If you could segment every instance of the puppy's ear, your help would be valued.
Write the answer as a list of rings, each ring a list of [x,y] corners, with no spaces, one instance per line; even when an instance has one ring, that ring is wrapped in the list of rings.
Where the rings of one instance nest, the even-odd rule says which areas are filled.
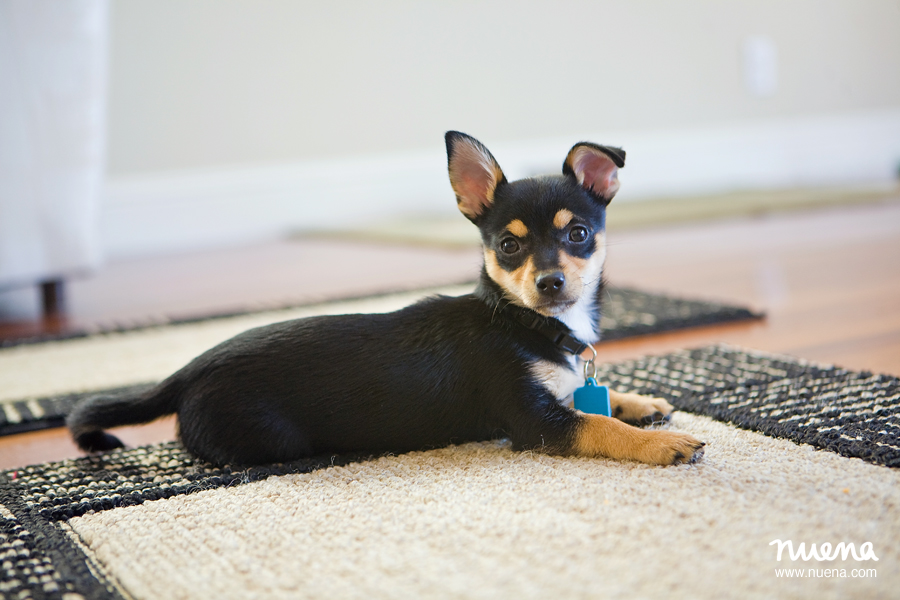
[[[494,192],[501,183],[505,183],[506,179],[499,165],[485,146],[471,136],[455,131],[448,131],[445,136],[448,158],[448,166],[451,185],[456,195],[459,209],[468,218],[474,222],[491,206],[494,200]]]
[[[574,176],[577,180],[586,190],[605,203],[609,203],[619,189],[618,169],[624,167],[625,159],[625,152],[619,148],[602,146],[587,142],[581,142],[572,147],[565,160],[563,167],[563,174]]]

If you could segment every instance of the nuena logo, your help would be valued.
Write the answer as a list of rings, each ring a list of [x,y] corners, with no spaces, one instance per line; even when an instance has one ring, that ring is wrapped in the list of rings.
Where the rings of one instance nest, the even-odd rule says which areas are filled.
[[[833,547],[831,543],[824,543],[818,546],[813,542],[807,552],[805,543],[801,543],[795,551],[791,540],[783,541],[778,538],[769,543],[770,546],[778,544],[777,560],[781,562],[783,550],[787,547],[791,560],[797,560],[801,557],[804,562],[814,558],[819,561],[833,561],[840,555],[842,560],[847,560],[848,556],[852,554],[853,558],[858,561],[871,560],[879,561],[879,558],[875,555],[872,542],[866,542],[861,545],[858,554],[854,544],[842,542]]]

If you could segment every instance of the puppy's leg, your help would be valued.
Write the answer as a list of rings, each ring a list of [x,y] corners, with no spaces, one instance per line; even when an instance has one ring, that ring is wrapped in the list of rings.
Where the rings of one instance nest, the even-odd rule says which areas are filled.
[[[631,425],[644,426],[669,420],[674,409],[672,405],[662,398],[657,398],[631,393],[624,393],[610,390],[610,400],[612,416]]]
[[[600,415],[582,414],[582,420],[576,427],[573,446],[574,453],[583,456],[601,456],[622,460],[634,460],[648,464],[665,465],[694,462],[702,456],[704,443],[687,434],[662,430],[643,430],[624,423],[616,419]]]

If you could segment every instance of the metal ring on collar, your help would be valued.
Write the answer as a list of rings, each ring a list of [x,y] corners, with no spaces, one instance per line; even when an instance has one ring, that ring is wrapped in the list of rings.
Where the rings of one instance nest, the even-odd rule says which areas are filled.
[[[590,349],[592,353],[591,359],[585,361],[584,370],[585,379],[592,378],[596,376],[596,368],[595,361],[597,357],[597,352],[592,345],[588,345],[588,349]],[[590,375],[588,368],[590,365]]]

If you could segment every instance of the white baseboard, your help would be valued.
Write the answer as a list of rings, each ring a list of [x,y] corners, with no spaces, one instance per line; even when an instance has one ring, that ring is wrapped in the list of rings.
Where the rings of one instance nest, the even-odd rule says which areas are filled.
[[[102,215],[102,240],[107,258],[113,259],[239,244],[272,239],[300,230],[345,229],[394,214],[449,214],[457,210],[446,174],[446,158],[440,149],[414,153],[323,161],[308,161],[278,166],[226,168],[117,177],[108,181]],[[647,132],[596,132],[582,138],[627,149],[628,157],[617,202],[656,198],[711,194],[747,189],[774,189],[886,183],[897,179],[900,162],[900,108],[862,113],[776,119],[727,126]],[[566,152],[577,139],[554,138],[507,144],[484,140],[511,179],[533,174],[558,172]]]

